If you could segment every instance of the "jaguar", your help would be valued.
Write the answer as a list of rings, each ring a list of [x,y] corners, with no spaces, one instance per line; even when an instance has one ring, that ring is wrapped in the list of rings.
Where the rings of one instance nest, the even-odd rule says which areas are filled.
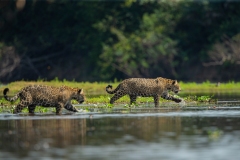
[[[165,98],[163,99],[171,100],[178,103],[182,101],[182,99],[169,94],[169,90],[177,94],[181,89],[177,80],[174,80],[161,77],[156,77],[158,78],[151,78],[153,79],[147,78],[131,78],[123,80],[117,87],[113,90],[111,85],[106,86],[106,92],[110,94],[114,94],[114,95],[110,100],[110,104],[112,104],[117,100],[125,95],[129,95],[130,99],[130,105],[136,102],[137,97],[139,96],[146,97],[153,97],[154,101],[155,107],[159,107],[159,101],[160,97]]]
[[[76,88],[72,88],[67,86],[56,87],[44,85],[38,85],[34,84],[36,85],[30,85],[23,88],[16,94],[12,97],[10,97],[6,94],[9,92],[9,88],[5,88],[3,92],[4,98],[8,101],[13,102],[17,100],[19,97],[20,101],[12,113],[20,113],[24,107],[28,107],[29,114],[30,113],[34,113],[36,106],[49,107],[55,107],[56,109],[56,114],[60,114],[63,108],[73,112],[78,112],[78,110],[71,104],[71,100],[74,99],[79,103],[83,103],[85,99],[84,92],[83,94],[83,89]]]

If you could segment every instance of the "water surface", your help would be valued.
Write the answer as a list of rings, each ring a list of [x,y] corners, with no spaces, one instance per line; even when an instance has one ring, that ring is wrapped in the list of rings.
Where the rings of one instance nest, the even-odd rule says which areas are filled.
[[[154,160],[161,159],[172,160],[177,159],[184,160],[213,159],[217,160],[226,159],[239,159],[240,155],[240,106],[222,106],[218,108],[196,110],[195,108],[189,109],[169,109],[141,111],[142,112],[132,110],[131,112],[101,113],[97,112],[85,113],[56,115],[48,113],[44,114],[36,114],[33,116],[26,114],[12,115],[14,114],[0,114],[0,159],[84,159],[89,160],[96,159],[109,160],[115,159],[119,160],[134,159],[149,159]]]
[[[240,95],[236,94],[218,94],[214,94],[214,98],[218,99],[217,103],[188,103],[185,105],[179,105],[173,102],[165,103],[161,103],[161,108],[153,108],[154,104],[141,104],[137,107],[127,108],[122,105],[115,105],[113,109],[103,109],[96,104],[91,106],[85,104],[77,107],[82,109],[89,107],[88,112],[74,113],[65,112],[61,115],[56,115],[53,113],[36,113],[35,115],[21,114],[16,115],[5,112],[0,114],[0,159],[47,160],[57,159],[60,160],[72,159],[95,160],[129,160],[133,159],[140,160],[160,160],[224,160],[228,159],[235,160],[239,159],[240,155]],[[213,94],[198,93],[197,96]],[[179,95],[183,97],[188,95]]]

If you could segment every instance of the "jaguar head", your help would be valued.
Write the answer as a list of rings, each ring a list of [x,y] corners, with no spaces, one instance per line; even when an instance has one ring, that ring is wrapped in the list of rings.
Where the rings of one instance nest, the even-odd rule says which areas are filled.
[[[170,84],[168,90],[173,92],[177,94],[180,90],[181,92],[181,89],[178,82],[176,81],[178,80],[174,80],[171,82],[171,86]]]
[[[80,103],[79,104],[83,103],[85,101],[85,97],[83,91],[83,89],[78,89],[75,99],[76,100]]]

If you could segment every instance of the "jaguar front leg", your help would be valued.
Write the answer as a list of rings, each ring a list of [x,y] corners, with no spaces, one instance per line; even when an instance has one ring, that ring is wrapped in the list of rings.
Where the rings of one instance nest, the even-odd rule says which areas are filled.
[[[167,100],[171,100],[177,103],[179,103],[183,100],[180,98],[178,98],[173,96],[166,92],[162,94],[161,97]]]
[[[181,98],[177,98],[173,96],[172,97],[172,101],[177,102],[175,103],[179,103],[183,101],[182,100]]]
[[[68,104],[65,105],[64,108],[70,111],[75,112],[79,112],[73,105],[68,103]]]
[[[34,114],[34,111],[36,107],[36,105],[29,105],[28,108],[30,114]]]
[[[62,111],[63,105],[62,104],[58,104],[55,108],[56,108],[56,114],[59,115],[63,112]]]
[[[155,107],[159,107],[159,95],[155,95],[154,97],[154,101]]]

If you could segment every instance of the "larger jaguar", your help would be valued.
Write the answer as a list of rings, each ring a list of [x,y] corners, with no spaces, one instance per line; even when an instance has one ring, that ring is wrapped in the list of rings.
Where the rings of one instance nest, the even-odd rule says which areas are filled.
[[[3,93],[6,100],[11,102],[16,101],[20,97],[20,101],[17,105],[13,113],[20,113],[24,107],[28,107],[29,113],[34,113],[36,106],[51,107],[55,107],[56,109],[56,114],[60,114],[62,109],[63,108],[64,108],[70,111],[77,112],[79,111],[71,104],[71,100],[74,99],[78,101],[79,103],[83,103],[85,99],[83,91],[83,89],[75,88],[71,88],[66,86],[56,87],[44,85],[30,85],[21,89],[15,96],[11,97],[11,98],[7,96],[9,89],[7,88],[4,89]]]
[[[110,104],[112,104],[117,100],[125,95],[129,95],[130,99],[130,104],[135,103],[136,101],[137,96],[148,97],[153,97],[154,101],[155,107],[159,107],[159,98],[161,97],[165,99],[174,101],[178,103],[182,101],[182,99],[181,98],[177,98],[173,96],[168,93],[170,91],[177,93],[181,90],[179,84],[177,80],[173,80],[160,77],[154,79],[140,78],[132,78],[123,80],[117,87],[115,90],[112,90],[112,86],[109,84],[106,88],[106,92],[110,94],[114,94],[114,95],[110,100]]]

